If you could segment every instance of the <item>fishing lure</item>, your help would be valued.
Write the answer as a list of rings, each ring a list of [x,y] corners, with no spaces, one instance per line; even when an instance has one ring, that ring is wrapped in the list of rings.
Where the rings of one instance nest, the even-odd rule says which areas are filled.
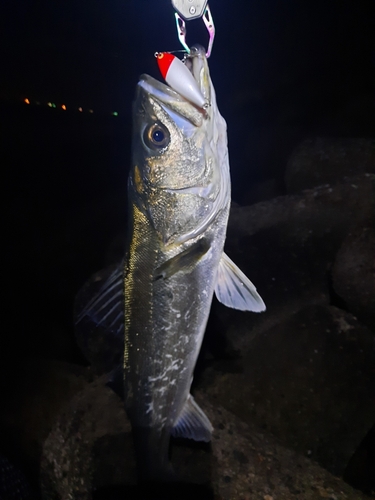
[[[198,85],[193,75],[181,60],[169,52],[155,53],[161,74],[169,86],[188,100],[200,108],[206,107],[206,101],[200,90]]]

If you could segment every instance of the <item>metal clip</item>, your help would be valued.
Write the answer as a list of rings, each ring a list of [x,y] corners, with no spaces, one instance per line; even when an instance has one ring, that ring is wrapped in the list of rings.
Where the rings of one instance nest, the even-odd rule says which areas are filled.
[[[194,18],[192,12],[189,18],[185,16],[185,10],[177,9],[177,0],[172,0],[172,3],[176,10],[175,15],[177,31],[180,42],[189,55],[190,49],[186,41],[186,33],[187,33],[185,20],[183,19],[189,20],[194,19],[198,17],[202,17],[207,30],[209,34],[209,42],[206,57],[210,57],[212,50],[213,43],[215,35],[215,28],[211,12],[208,5],[206,5],[207,1],[203,2],[205,6],[206,4],[203,14],[195,15],[196,11],[194,11]]]
[[[207,30],[208,30],[209,34],[209,42],[206,57],[209,58],[211,54],[215,35],[215,28],[211,12],[208,5],[207,6],[203,15],[203,20]]]
[[[208,0],[172,0],[172,4],[175,10],[187,21],[198,18],[202,17],[205,11]]]

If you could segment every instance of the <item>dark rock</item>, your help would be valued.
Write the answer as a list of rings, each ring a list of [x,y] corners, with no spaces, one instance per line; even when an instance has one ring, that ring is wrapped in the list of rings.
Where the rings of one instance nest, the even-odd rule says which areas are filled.
[[[305,308],[255,337],[241,352],[242,358],[238,361],[242,367],[241,372],[233,373],[223,372],[219,361],[211,365],[201,377],[199,386],[210,397],[245,421],[254,423],[272,433],[286,445],[316,460],[333,473],[341,475],[351,457],[375,420],[375,401],[373,397],[375,384],[374,362],[375,358],[373,334],[352,316],[336,308],[318,305]],[[243,327],[241,334],[247,335]]]
[[[374,220],[366,227],[360,227],[348,234],[341,247],[336,257],[332,273],[334,290],[343,300],[347,308],[354,314],[365,324],[375,332],[375,213]]]
[[[241,205],[251,205],[256,203],[274,198],[281,195],[285,194],[284,188],[279,180],[275,178],[254,182],[247,190],[245,195],[241,198]]]
[[[285,175],[285,181],[288,193],[292,194],[300,192],[305,189],[309,189],[329,183],[333,184],[341,180],[345,177],[355,176],[364,173],[375,173],[375,139],[355,138],[316,138],[303,141],[300,145],[293,153],[288,162]]]
[[[266,436],[253,426],[247,425],[218,405],[212,405],[199,394],[197,399],[215,427],[211,449],[185,442],[172,445],[172,462],[177,473],[183,479],[183,483],[156,486],[146,494],[144,488],[135,484],[135,465],[129,424],[121,401],[111,390],[104,386],[105,376],[88,385],[81,393],[76,395],[60,415],[44,446],[42,464],[42,483],[44,498],[50,500],[66,499],[127,498],[197,498],[229,500],[233,498],[259,500],[274,498],[282,500],[319,500],[323,497],[350,500],[364,500],[365,497],[309,460],[277,444],[272,437]],[[164,494],[158,495],[160,489],[164,488]]]
[[[0,454],[0,499],[5,500],[34,500],[37,498],[25,476],[24,475],[21,470],[12,463],[4,456]]]
[[[350,97],[338,108],[332,109],[330,113],[326,108],[322,118],[317,128],[320,136],[331,137],[375,137],[375,102],[373,92],[360,92],[360,93]]]
[[[60,410],[71,398],[77,392],[83,387],[90,377],[88,369],[74,365],[57,361],[48,361],[37,359],[19,359],[19,364],[12,374],[11,383],[1,389],[2,409],[0,416],[0,438],[3,451],[21,464],[28,473],[28,477],[35,482],[38,476],[42,444],[48,435]]]
[[[215,428],[212,443],[212,452],[216,461],[212,470],[212,483],[216,498],[224,500],[234,499],[249,500],[302,500],[317,500],[322,498],[364,500],[365,496],[359,492],[351,489],[338,478],[333,476],[309,459],[281,446],[276,440],[267,433],[263,433],[251,423],[246,424],[231,413],[218,406],[199,399],[200,404],[213,423]],[[240,462],[232,458],[234,449],[247,457],[248,461]],[[224,430],[217,429],[218,421],[224,424]],[[230,476],[230,481],[226,480]]]
[[[103,486],[101,478],[106,471],[108,475],[105,479],[105,486],[126,482],[135,483],[135,463],[132,457],[132,444],[129,424],[124,411],[122,402],[110,389],[105,387],[106,376],[88,386],[75,397],[56,420],[54,427],[44,444],[43,454],[41,466],[42,490],[44,498],[48,499],[83,498],[91,499],[91,489]],[[94,471],[98,471],[93,480]]]
[[[215,306],[216,314],[220,318],[219,325],[231,342],[234,349],[242,349],[245,343],[248,347],[253,337],[307,305],[316,304],[329,304],[331,300],[330,272],[337,253],[350,229],[371,219],[375,210],[375,176],[363,175],[335,185],[334,187],[326,186],[307,191],[300,195],[280,197],[248,207],[233,207],[230,216],[226,246],[227,253],[246,275],[252,280],[266,304],[267,312],[259,315],[231,310],[220,305]],[[211,344],[215,344],[217,337],[213,334]]]
[[[375,497],[375,424],[361,443],[349,462],[344,474],[344,480],[355,488],[358,488],[368,494],[374,499]]]

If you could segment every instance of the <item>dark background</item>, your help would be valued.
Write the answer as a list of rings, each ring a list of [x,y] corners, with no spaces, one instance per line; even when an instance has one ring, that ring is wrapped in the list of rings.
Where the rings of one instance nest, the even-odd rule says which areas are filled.
[[[0,336],[0,372],[2,396],[16,390],[15,380],[25,357],[42,357],[81,363],[85,362],[75,344],[72,317],[74,296],[87,277],[111,260],[111,240],[126,230],[126,179],[131,160],[131,104],[138,76],[146,71],[159,79],[154,52],[180,49],[170,0],[3,0],[0,4],[0,146],[3,268],[2,281],[3,320]],[[254,0],[211,0],[210,4],[217,31],[210,66],[221,112],[227,120],[234,200],[242,205],[284,193],[283,177],[288,157],[302,139],[309,136],[369,137],[375,135],[375,2],[371,0]],[[207,35],[201,21],[188,22],[188,42],[207,44]],[[47,107],[47,102],[55,102],[56,108]],[[253,186],[263,186],[257,194]]]

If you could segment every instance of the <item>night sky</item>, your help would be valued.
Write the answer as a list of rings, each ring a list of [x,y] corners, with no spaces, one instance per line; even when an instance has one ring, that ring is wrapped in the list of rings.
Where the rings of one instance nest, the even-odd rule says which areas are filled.
[[[1,96],[16,99],[24,96],[43,101],[54,100],[72,106],[87,106],[104,112],[128,110],[138,75],[144,72],[152,72],[157,76],[156,66],[152,56],[156,50],[173,50],[181,48],[177,39],[170,0],[3,0],[0,7],[0,28]],[[373,0],[344,0],[230,1],[214,0],[210,3],[217,31],[211,66],[212,75],[222,102],[229,96],[228,106],[277,107],[277,102],[290,92],[295,95],[285,104],[294,107],[307,106],[306,101],[333,100],[338,101],[352,94],[371,91],[374,87],[374,35],[375,29],[374,4]],[[205,43],[207,38],[199,20],[188,24],[188,41]]]

